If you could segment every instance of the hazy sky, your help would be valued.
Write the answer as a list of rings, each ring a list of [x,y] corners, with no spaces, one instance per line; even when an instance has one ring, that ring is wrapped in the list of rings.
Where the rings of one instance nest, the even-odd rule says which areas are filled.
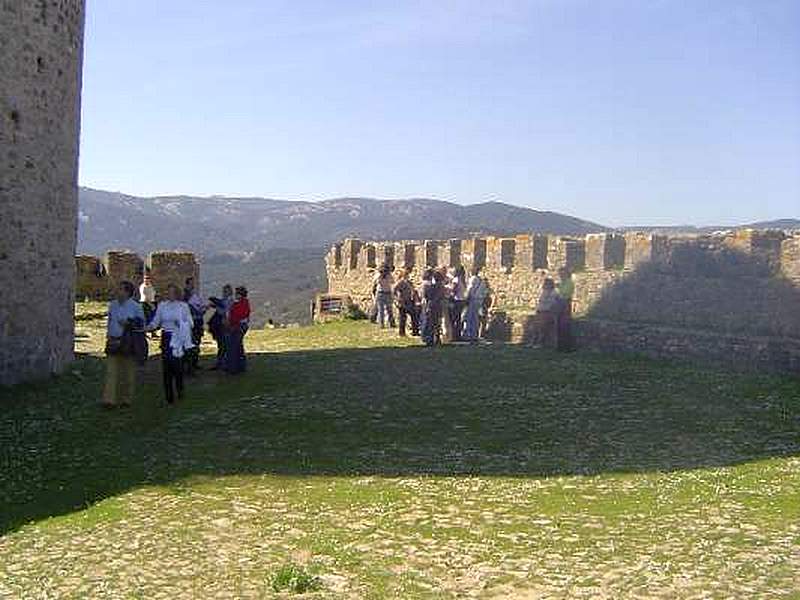
[[[341,196],[434,197],[466,204],[493,200],[568,213],[607,224],[730,223],[781,217],[800,217],[800,1],[508,0],[349,1],[345,0],[89,0],[84,79],[81,184],[135,194],[254,195],[289,199],[318,199]]]

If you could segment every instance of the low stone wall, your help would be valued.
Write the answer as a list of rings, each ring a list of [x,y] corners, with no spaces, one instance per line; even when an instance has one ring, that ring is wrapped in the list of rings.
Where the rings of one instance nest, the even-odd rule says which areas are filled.
[[[145,270],[149,271],[150,277],[158,295],[164,294],[169,283],[175,283],[182,288],[187,277],[194,277],[199,286],[200,267],[193,253],[174,251],[161,251],[151,253],[146,261],[134,253],[126,251],[109,251],[104,259],[92,256],[80,255],[75,257],[76,277],[76,300],[105,300],[112,297],[120,282],[127,280],[132,282],[137,288],[142,283]]]
[[[728,335],[706,330],[665,327],[645,324],[593,319],[579,319],[574,324],[577,346],[597,351],[618,353],[627,352],[637,353],[653,358],[691,360],[728,367],[783,372],[800,372],[800,339],[738,335]]]
[[[793,350],[800,341],[800,234],[749,229],[703,236],[666,236],[640,233],[594,234],[582,238],[535,234],[504,238],[493,237],[438,241],[368,242],[350,239],[334,246],[327,256],[329,293],[349,296],[365,310],[371,302],[371,282],[377,267],[384,262],[410,269],[412,282],[418,283],[426,266],[480,266],[497,300],[490,330],[494,338],[527,342],[534,310],[545,278],[550,277],[571,290],[571,310],[577,322],[601,325],[581,325],[580,344],[618,350],[641,350],[641,331],[649,330],[647,354],[722,357],[727,351],[735,362],[748,363],[747,352],[758,353],[757,365],[769,363],[778,368],[794,368]],[[686,349],[696,337],[696,352]]]

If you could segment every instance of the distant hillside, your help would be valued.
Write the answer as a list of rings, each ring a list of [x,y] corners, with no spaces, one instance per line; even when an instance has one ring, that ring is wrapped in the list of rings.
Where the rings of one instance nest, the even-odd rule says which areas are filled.
[[[746,223],[734,226],[728,225],[719,225],[705,226],[701,227],[689,225],[657,226],[627,226],[619,228],[619,230],[626,231],[637,231],[652,232],[668,234],[700,234],[728,230],[736,228],[769,229],[773,229],[789,231],[800,230],[800,219],[788,218],[768,221],[763,221],[751,223]]]
[[[574,234],[605,230],[602,226],[566,215],[517,207],[497,202],[466,206],[430,199],[382,200],[363,198],[345,198],[316,202],[276,200],[260,198],[200,198],[187,196],[143,198],[116,193],[83,188],[80,192],[80,216],[78,250],[82,253],[99,254],[111,248],[126,248],[144,253],[157,249],[181,247],[205,256],[225,252],[248,252],[279,248],[321,248],[347,236],[369,239],[401,239],[454,237],[471,233],[506,235],[532,231],[566,234]]]

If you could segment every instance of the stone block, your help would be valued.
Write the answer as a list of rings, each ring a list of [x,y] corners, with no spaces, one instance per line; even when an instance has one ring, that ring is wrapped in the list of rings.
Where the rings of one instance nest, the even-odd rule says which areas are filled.
[[[439,267],[439,248],[440,242],[432,240],[428,240],[424,242],[424,265],[428,267]]]
[[[662,235],[634,232],[625,234],[625,251],[624,266],[628,269],[633,269],[645,263],[662,262],[666,260],[668,255],[668,238]]]
[[[588,234],[585,239],[585,258],[586,268],[590,270],[608,270],[616,268],[622,268],[625,262],[625,238],[621,235],[608,233]]]
[[[196,289],[200,289],[201,283],[199,263],[193,253],[176,251],[158,251],[150,254],[147,261],[151,282],[156,291],[157,297],[161,298],[166,297],[167,287],[172,284],[177,285],[181,290],[185,285],[186,278],[194,277]],[[211,291],[216,294],[218,290]]]
[[[500,265],[502,269],[509,270],[513,269],[515,265],[516,253],[516,239],[499,239],[500,261]]]
[[[585,267],[585,243],[583,239],[566,237],[557,237],[553,236],[548,239],[548,253],[547,260],[549,269],[554,275],[563,274],[568,274]]]
[[[795,233],[793,236],[786,239],[782,242],[781,257],[781,268],[782,274],[800,289],[800,233]]]
[[[416,261],[417,245],[413,243],[401,243],[400,247],[402,251],[402,261],[401,266],[409,271],[414,269],[416,265]]]
[[[727,248],[747,255],[770,271],[775,272],[780,269],[782,248],[782,244],[786,236],[782,230],[757,230],[748,228],[734,231],[724,237],[722,242]]]
[[[105,264],[109,280],[109,289],[113,295],[122,281],[128,281],[137,287],[142,283],[144,271],[144,263],[140,257],[134,252],[124,251],[109,251],[106,256]]]
[[[344,246],[344,262],[347,266],[347,270],[356,270],[359,266],[359,255],[364,242],[358,239],[346,239],[343,244]]]
[[[86,299],[95,300],[103,300],[109,298],[109,280],[104,263],[100,258],[94,256],[80,255],[75,257],[75,283],[76,289],[75,294],[76,300],[82,301]]]

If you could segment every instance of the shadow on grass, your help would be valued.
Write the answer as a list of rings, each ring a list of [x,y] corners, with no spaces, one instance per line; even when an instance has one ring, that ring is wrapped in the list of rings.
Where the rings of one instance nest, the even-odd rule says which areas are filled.
[[[386,476],[435,475],[531,477],[633,473],[727,466],[749,461],[800,454],[800,383],[788,378],[739,375],[629,357],[609,357],[583,354],[559,355],[513,346],[408,348],[356,348],[251,354],[249,373],[237,378],[206,372],[190,382],[186,401],[177,407],[160,407],[159,364],[153,359],[144,370],[132,410],[105,411],[98,407],[104,361],[83,355],[70,372],[50,381],[0,391],[0,459],[0,533],[12,531],[29,522],[74,511],[141,485],[174,485],[189,477],[237,475],[320,476]]]

